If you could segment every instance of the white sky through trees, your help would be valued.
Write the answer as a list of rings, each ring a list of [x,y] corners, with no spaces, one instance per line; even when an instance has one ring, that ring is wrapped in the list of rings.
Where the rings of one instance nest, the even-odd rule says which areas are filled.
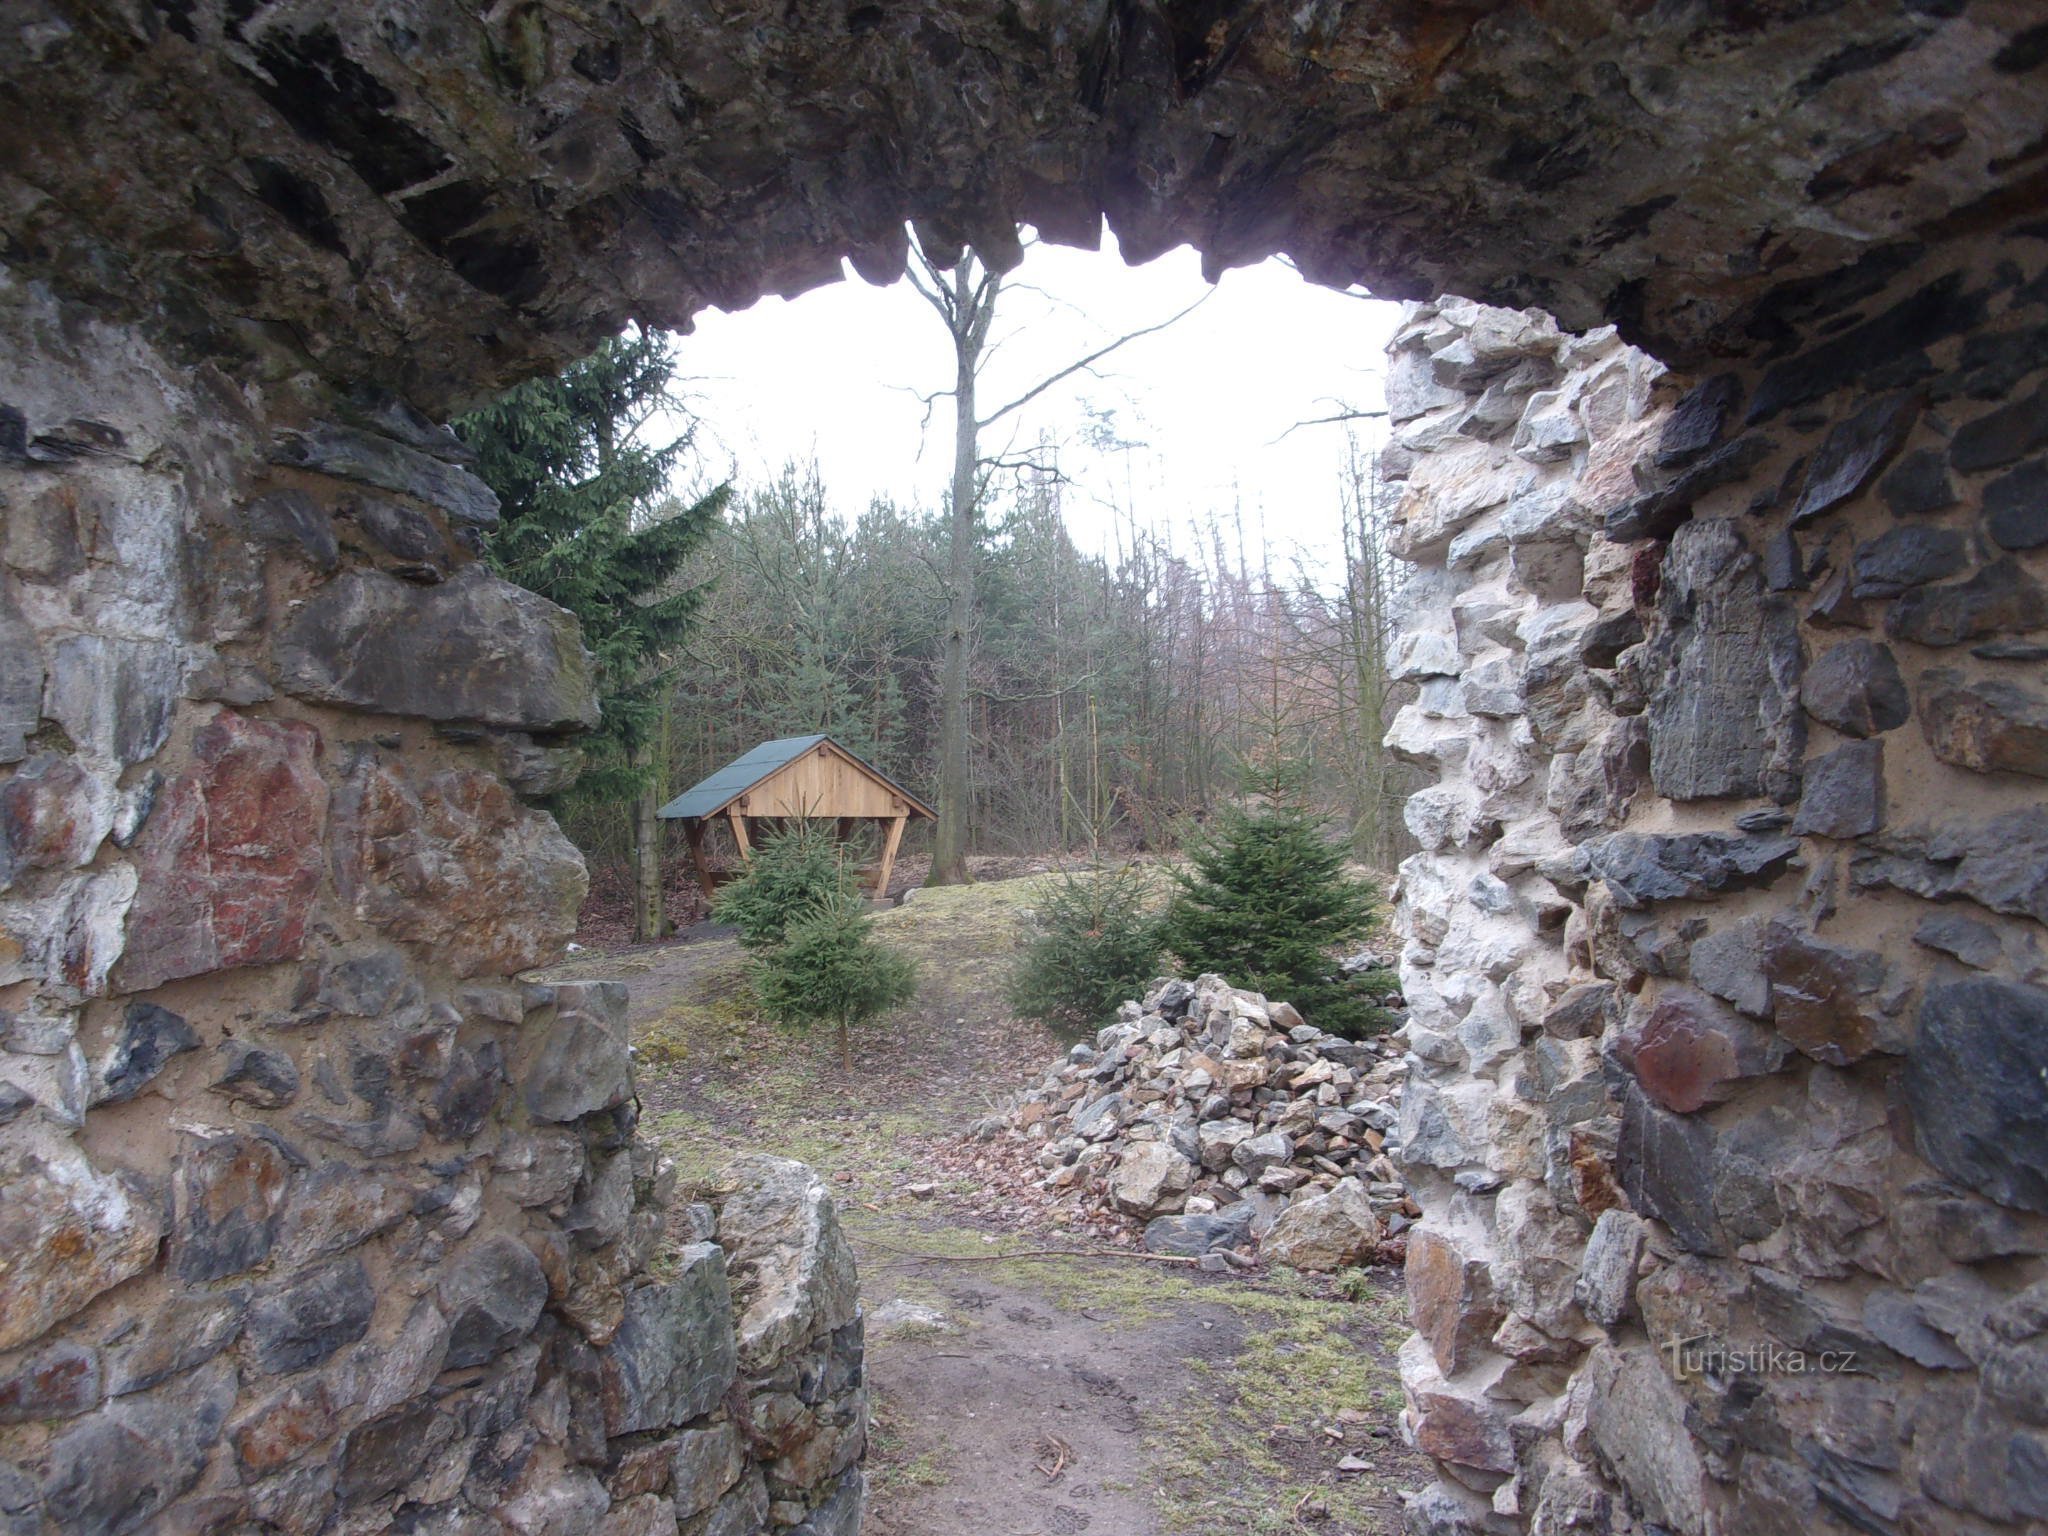
[[[1398,320],[1398,306],[1314,287],[1278,260],[1226,273],[1207,302],[1166,331],[1135,340],[1086,373],[1063,382],[983,434],[983,456],[1036,452],[1042,432],[1055,442],[1068,521],[1082,546],[1105,550],[1130,509],[1188,553],[1212,517],[1227,526],[1241,505],[1249,556],[1263,529],[1277,570],[1301,555],[1314,568],[1332,564],[1339,544],[1338,475],[1347,450],[1343,426],[1290,426],[1345,409],[1380,409],[1384,346]],[[743,489],[778,474],[784,461],[818,459],[829,504],[842,516],[855,516],[876,496],[936,509],[951,473],[951,397],[926,407],[917,396],[950,386],[953,365],[946,331],[906,281],[880,290],[853,277],[789,301],[765,299],[746,312],[701,314],[695,333],[679,340],[679,380],[702,417],[706,473],[736,472]],[[1136,270],[1124,265],[1108,235],[1100,253],[1038,244],[1007,279],[979,392],[984,416],[1109,340],[1171,316],[1207,292],[1195,253],[1184,247]],[[1356,423],[1372,444],[1383,440],[1384,422]]]

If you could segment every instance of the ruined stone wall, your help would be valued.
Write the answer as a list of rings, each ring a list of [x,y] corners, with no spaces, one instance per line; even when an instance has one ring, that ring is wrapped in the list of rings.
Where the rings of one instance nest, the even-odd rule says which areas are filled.
[[[1403,483],[1396,551],[1412,563],[1397,668],[1420,692],[1393,723],[1391,746],[1438,776],[1407,808],[1422,849],[1400,872],[1411,1071],[1399,1141],[1426,1218],[1411,1236],[1407,1277],[1417,1332],[1401,1353],[1410,1434],[1444,1474],[1410,1509],[1415,1531],[2005,1532],[2048,1519],[2048,575],[2048,228],[2002,240],[1893,250],[1787,301],[1753,369],[1678,380],[1607,333],[1564,336],[1543,316],[1447,301],[1414,309],[1392,347],[1389,479]]]
[[[788,1166],[751,1170],[719,1212],[675,1209],[674,1171],[635,1132],[623,994],[615,985],[522,985],[511,977],[560,954],[586,886],[579,854],[527,796],[559,784],[596,709],[586,653],[568,614],[487,574],[474,555],[496,507],[454,439],[388,398],[171,365],[138,335],[0,270],[0,1322],[0,1528],[14,1536],[155,1532],[661,1533],[850,1532],[858,1526],[864,1403],[850,1261],[821,1188]]]

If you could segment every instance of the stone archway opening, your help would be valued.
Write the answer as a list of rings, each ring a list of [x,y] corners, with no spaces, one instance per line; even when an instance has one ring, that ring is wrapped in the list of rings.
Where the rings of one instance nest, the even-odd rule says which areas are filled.
[[[520,802],[590,703],[573,633],[472,563],[488,504],[435,419],[618,328],[901,265],[901,225],[1005,261],[1019,220],[1085,242],[1106,213],[1129,253],[1193,242],[1220,268],[1286,249],[1316,279],[1547,309],[1585,341],[1525,314],[1440,304],[1406,332],[1409,554],[1430,604],[1404,662],[1425,695],[1395,735],[1441,777],[1414,814],[1427,851],[1403,876],[1409,971],[1427,1007],[1401,1139],[1429,1213],[1410,1268],[1409,1424],[1445,1475],[1411,1510],[1417,1530],[2024,1529],[2043,1509],[2044,992],[2044,395],[2043,28],[2026,4],[1352,8],[539,7],[39,3],[11,13],[0,180],[0,442],[7,521],[0,607],[0,1138],[4,1138],[1,1511],[20,1530],[387,1529],[407,1488],[414,1529],[584,1531],[650,1494],[610,1481],[633,1455],[738,1459],[734,1518],[823,1533],[858,1520],[843,1467],[800,1486],[720,1436],[717,1403],[734,1380],[849,1350],[842,1299],[801,1301],[774,1341],[732,1331],[729,1283],[752,1284],[744,1237],[644,1284],[666,1194],[637,1143],[614,997],[508,982],[564,938],[583,876],[552,823]],[[829,1247],[815,1194],[794,1186],[774,1219]],[[426,550],[440,581],[393,576],[392,537]],[[1686,375],[1661,400],[1626,341]],[[840,1429],[831,1396],[801,1403],[814,1430]]]

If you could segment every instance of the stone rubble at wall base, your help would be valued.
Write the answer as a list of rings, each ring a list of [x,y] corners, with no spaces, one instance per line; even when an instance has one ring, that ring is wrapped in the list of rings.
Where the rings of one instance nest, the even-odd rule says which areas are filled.
[[[1416,1213],[1386,1146],[1397,1117],[1403,1067],[1393,1041],[1346,1041],[1317,1030],[1290,1007],[1208,976],[1162,982],[1056,1067],[1010,1111],[1005,1120],[1034,1152],[1038,1185],[1080,1210],[1115,1213],[1141,1227],[1149,1251],[1199,1258],[1207,1269],[1251,1264],[1254,1253],[1298,1268],[1323,1271],[1400,1257],[1401,1233]]]

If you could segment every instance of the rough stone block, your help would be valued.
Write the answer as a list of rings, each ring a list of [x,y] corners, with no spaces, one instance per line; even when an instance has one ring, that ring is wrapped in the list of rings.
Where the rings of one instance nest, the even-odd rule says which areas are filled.
[[[2008,772],[2048,778],[2048,696],[2002,679],[1969,680],[1958,672],[1946,669],[1927,673],[1922,680],[1920,716],[1923,733],[1937,758],[1981,773]]]
[[[1920,397],[1910,394],[1896,394],[1868,402],[1847,419],[1833,427],[1815,453],[1792,517],[1795,525],[1815,519],[1856,494],[1900,449],[1921,409]]]
[[[172,1188],[175,1221],[170,1248],[170,1267],[183,1281],[204,1283],[241,1273],[263,1262],[273,1249],[289,1195],[293,1173],[291,1162],[275,1143],[261,1136],[218,1132],[189,1136],[173,1165]]]
[[[298,608],[275,638],[273,654],[279,688],[293,695],[376,713],[549,732],[589,729],[598,719],[593,664],[573,615],[537,596],[470,565],[439,585],[422,586],[365,568],[344,571]]]
[[[1792,608],[1763,589],[1759,564],[1731,520],[1686,523],[1673,538],[1657,600],[1663,628],[1651,645],[1660,662],[1661,681],[1652,689],[1649,708],[1651,774],[1659,793],[1680,800],[1766,794],[1786,804],[1796,793],[1805,730],[1797,706],[1802,655]]]
[[[1357,1179],[1343,1179],[1323,1195],[1299,1194],[1264,1236],[1260,1250],[1266,1259],[1304,1271],[1326,1272],[1367,1262],[1376,1255],[1385,1230]]]
[[[682,1249],[672,1279],[636,1288],[626,1295],[623,1322],[599,1357],[600,1391],[607,1437],[671,1427],[709,1411],[722,1398],[736,1371],[735,1339],[724,1255],[716,1245],[699,1243]]]
[[[321,741],[313,728],[303,722],[259,720],[222,709],[193,738],[193,767],[168,780],[135,846],[141,881],[128,917],[127,946],[117,979],[130,990],[144,990],[179,977],[294,958],[303,950],[308,914],[324,874],[327,791],[317,768]]]
[[[1852,556],[1852,595],[1859,599],[1890,597],[1961,572],[1969,565],[1968,542],[1961,530],[1912,524],[1893,528],[1856,546]]]
[[[125,767],[153,756],[167,739],[183,679],[184,663],[179,647],[165,641],[84,634],[56,637],[44,650],[50,672],[44,706],[48,715],[62,724],[73,745],[90,758]]]
[[[120,1103],[131,1099],[153,1081],[173,1057],[200,1049],[200,1036],[183,1017],[157,1005],[144,1002],[131,1002],[125,1009],[122,1026],[98,1072],[99,1086],[94,1103],[105,1104]]]
[[[76,1417],[98,1405],[104,1394],[101,1362],[98,1353],[74,1340],[60,1339],[11,1356],[0,1356],[0,1425]]]
[[[1652,1523],[1684,1536],[1700,1536],[1706,1529],[1706,1474],[1691,1436],[1673,1428],[1687,1422],[1687,1404],[1659,1361],[1647,1352],[1622,1352],[1604,1344],[1595,1350],[1585,1368],[1591,1380],[1588,1431],[1602,1458]]]
[[[1419,1334],[1426,1340],[1439,1370],[1448,1376],[1458,1374],[1475,1361],[1505,1314],[1496,1296],[1486,1256],[1469,1252],[1456,1233],[1424,1225],[1409,1229],[1404,1275],[1411,1319]]]
[[[1637,1268],[1644,1245],[1644,1228],[1641,1219],[1631,1212],[1613,1208],[1601,1213],[1587,1241],[1578,1279],[1573,1286],[1573,1298],[1589,1319],[1610,1330],[1619,1326],[1632,1311]]]
[[[1987,976],[1930,984],[1920,1007],[1918,1036],[1908,1055],[1905,1083],[1918,1145],[1929,1161],[1962,1184],[2004,1205],[2048,1213],[2048,1098],[2040,1089],[2048,1077],[2048,990]]]
[[[1823,651],[1808,668],[1801,689],[1802,704],[1810,715],[1844,734],[1866,739],[1898,727],[1911,717],[1910,699],[1895,658],[1888,647],[1874,640],[1850,639]]]
[[[2027,574],[2011,556],[2001,556],[1963,582],[1914,588],[1895,601],[1885,617],[1887,635],[1932,647],[1949,647],[1990,636],[2006,635],[2048,626],[2048,588]]]
[[[840,1226],[835,1205],[822,1182],[806,1166],[782,1159],[745,1155],[721,1171],[718,1240],[726,1251],[738,1311],[738,1359],[749,1370],[781,1357],[811,1337],[850,1325],[858,1315],[858,1280],[855,1258]]]
[[[366,758],[353,768],[335,800],[337,882],[358,917],[398,941],[426,946],[460,977],[512,974],[555,959],[572,933],[588,881],[581,857],[549,816],[520,804],[501,780],[479,771],[454,769],[422,778]]]
[[[1808,761],[1804,775],[1801,799],[1791,829],[1795,836],[1815,835],[1847,840],[1878,831],[1885,819],[1884,749],[1881,741],[1855,741]]]
[[[256,1301],[248,1314],[247,1333],[257,1366],[268,1374],[284,1374],[324,1362],[344,1345],[364,1337],[375,1309],[375,1296],[361,1261],[350,1257],[299,1273]]]
[[[2023,465],[1987,485],[1984,490],[1985,531],[1995,545],[2008,550],[2028,550],[2048,545],[2048,457],[2041,457]]]
[[[550,1020],[525,1075],[521,1093],[530,1112],[539,1119],[564,1123],[624,1103],[631,1096],[632,1080],[623,986],[615,982],[558,987]]]
[[[321,424],[306,430],[279,434],[272,455],[275,462],[406,495],[438,507],[456,521],[483,529],[496,525],[499,514],[499,500],[486,484],[461,468],[385,435],[332,424]]]
[[[162,1222],[155,1204],[118,1176],[100,1173],[75,1151],[62,1158],[15,1157],[0,1173],[6,1196],[0,1203],[0,1251],[9,1261],[0,1271],[0,1350],[16,1348],[39,1337],[100,1294],[148,1268],[155,1260]]]
[[[1647,1011],[1617,1036],[1611,1048],[1616,1059],[1633,1074],[1642,1091],[1663,1108],[1684,1114],[1727,1100],[1746,1079],[1779,1071],[1790,1053],[1782,1039],[1739,1016],[1725,1005],[1691,988],[1668,986],[1659,991]]]
[[[45,676],[44,660],[36,632],[19,610],[5,581],[0,579],[0,764],[19,762],[28,754],[27,741],[40,728]]]
[[[440,1302],[451,1326],[445,1365],[451,1369],[483,1364],[530,1334],[547,1299],[547,1282],[539,1262],[524,1243],[502,1232],[479,1241],[446,1267],[440,1285]]]

